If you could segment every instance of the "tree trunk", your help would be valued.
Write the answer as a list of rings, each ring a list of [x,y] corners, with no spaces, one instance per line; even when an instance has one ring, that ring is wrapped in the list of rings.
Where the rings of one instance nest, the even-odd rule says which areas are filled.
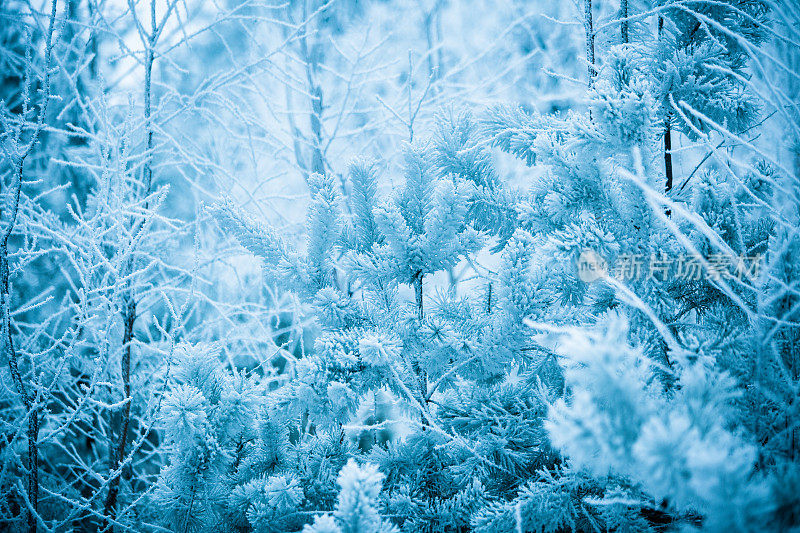
[[[584,23],[586,35],[586,45],[588,68],[589,84],[590,88],[593,84],[593,80],[596,73],[595,64],[595,51],[593,27],[592,12],[592,0],[585,0],[585,18]]]
[[[27,429],[28,450],[25,463],[26,473],[26,495],[32,509],[27,511],[27,525],[29,533],[36,533],[37,529],[38,495],[38,445],[39,421],[34,398],[27,389],[19,369],[17,355],[11,330],[10,309],[9,274],[7,244],[4,238],[4,242],[0,243],[0,275],[2,286],[3,325],[9,368],[15,387],[22,400],[23,406],[28,416]]]
[[[123,318],[124,328],[122,344],[123,350],[121,365],[124,398],[126,402],[124,406],[120,432],[115,454],[109,471],[112,478],[109,483],[109,489],[104,505],[104,529],[108,526],[109,520],[114,520],[116,516],[116,505],[119,492],[120,479],[122,474],[120,468],[124,461],[130,423],[131,406],[132,402],[130,380],[131,358],[131,346],[133,335],[133,327],[136,317],[136,303],[129,294],[123,310]]]
[[[665,192],[669,193],[673,186],[673,167],[671,150],[672,152],[671,125],[671,113],[668,113],[666,119],[664,134],[664,150],[665,172]],[[667,216],[671,216],[671,210],[667,209],[666,212]]]
[[[667,111],[665,119],[664,136],[664,151],[665,173],[665,192],[669,193],[673,186],[673,171],[672,156],[671,152],[672,148],[671,129],[671,112]],[[658,22],[658,39],[661,40],[662,36],[664,21],[663,17],[659,15]],[[667,216],[671,216],[671,210],[667,209],[665,212]]]
[[[10,270],[8,260],[8,240],[14,226],[19,208],[24,160],[22,159],[15,170],[17,175],[17,186],[13,195],[13,204],[7,229],[0,244],[0,285],[2,292],[2,308],[3,322],[2,326],[10,373],[16,389],[21,399],[28,418],[27,429],[28,450],[26,464],[26,488],[27,498],[33,510],[28,510],[26,514],[29,533],[36,533],[37,528],[38,496],[38,444],[39,422],[35,402],[35,396],[29,393],[19,368],[18,358],[11,329],[10,280]]]
[[[423,296],[423,273],[419,272],[415,275],[413,283],[414,286],[418,320],[422,323],[424,317]],[[427,407],[428,401],[428,385],[427,372],[423,366],[418,365],[417,371],[418,375],[420,391],[420,396],[422,400],[422,405]],[[422,422],[423,431],[428,426],[427,421],[423,415]]]
[[[629,24],[627,19],[629,15],[628,14],[628,0],[621,0],[620,10],[621,22],[621,40],[623,44],[629,43]]]
[[[415,296],[417,308],[418,319],[422,321],[424,316],[423,299],[423,272],[419,272],[415,275],[413,283],[415,292]]]

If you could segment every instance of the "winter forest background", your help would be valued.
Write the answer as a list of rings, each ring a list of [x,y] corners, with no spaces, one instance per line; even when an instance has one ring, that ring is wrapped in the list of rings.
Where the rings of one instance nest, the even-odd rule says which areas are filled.
[[[2,296],[0,391],[0,531],[355,532],[800,531],[800,2],[787,0],[0,0],[0,292]]]

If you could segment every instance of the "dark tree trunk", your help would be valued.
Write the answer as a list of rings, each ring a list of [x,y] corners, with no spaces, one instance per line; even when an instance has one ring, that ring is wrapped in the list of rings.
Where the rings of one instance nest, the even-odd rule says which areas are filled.
[[[586,35],[586,44],[589,80],[589,86],[592,86],[594,77],[596,72],[595,65],[595,52],[593,26],[592,9],[592,0],[585,0],[585,18],[584,23]]]
[[[668,113],[665,121],[664,140],[665,181],[665,190],[668,194],[673,189],[673,171],[672,156],[671,152],[672,148],[671,129],[671,114]],[[666,213],[669,217],[671,210],[667,209]]]
[[[629,26],[627,18],[628,18],[628,0],[621,0],[620,10],[621,22],[621,42],[627,44],[629,41]]]

